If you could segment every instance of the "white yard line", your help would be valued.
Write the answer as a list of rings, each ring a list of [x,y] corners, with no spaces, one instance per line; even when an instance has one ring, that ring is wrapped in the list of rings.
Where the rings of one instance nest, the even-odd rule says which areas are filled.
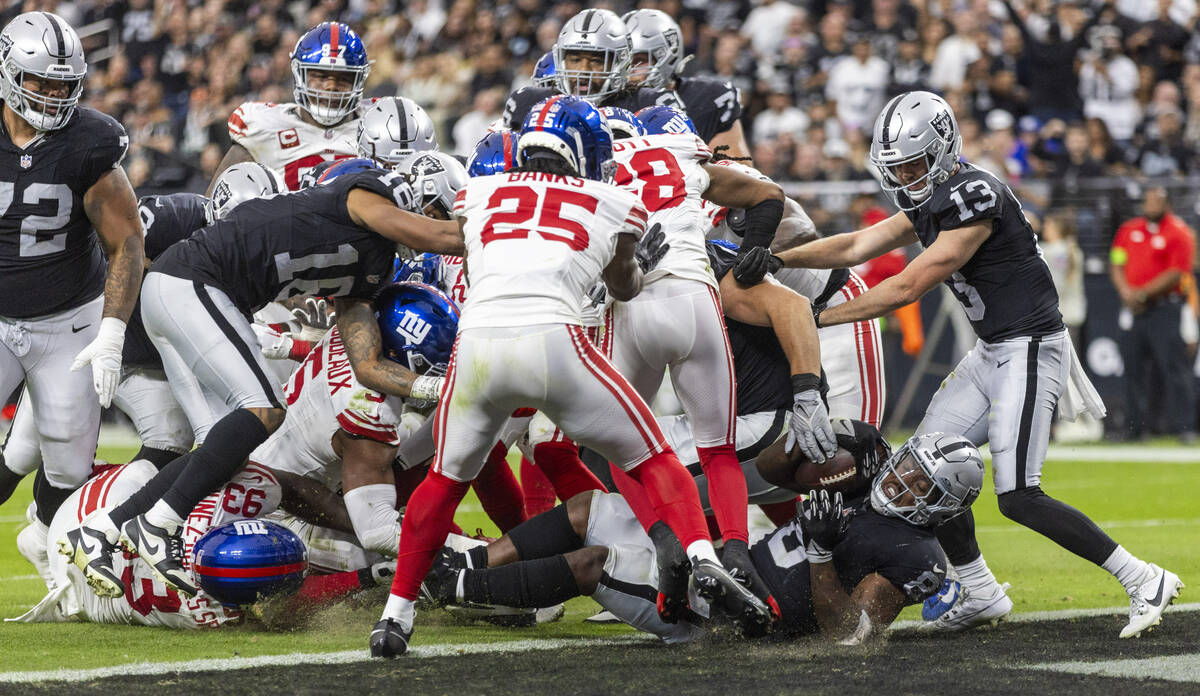
[[[4,577],[0,577],[0,582],[26,581],[33,580],[41,580],[40,576],[36,574],[31,574],[27,575],[21,575]]]
[[[1010,615],[1004,622],[1011,623],[1021,623],[1040,622],[1100,616],[1128,614],[1129,609],[1128,605],[1113,607],[1085,609],[1075,609],[1027,612]],[[1167,609],[1165,613],[1193,612],[1200,611],[1200,602],[1184,603],[1176,602]],[[894,622],[889,630],[900,631],[911,630],[921,627],[926,622],[917,620],[907,620]]]
[[[1200,525],[1200,518],[1166,518],[1164,519],[1095,521],[1097,525],[1103,529],[1124,528],[1139,528],[1172,527],[1182,526],[1187,527]],[[995,525],[978,525],[975,531],[988,533],[1005,532],[1030,531],[1028,529],[1015,523]]]
[[[1036,670],[1052,671],[1076,674],[1137,679],[1158,679],[1189,683],[1200,683],[1200,653],[1139,658],[1093,661],[1071,661],[1026,665]]]

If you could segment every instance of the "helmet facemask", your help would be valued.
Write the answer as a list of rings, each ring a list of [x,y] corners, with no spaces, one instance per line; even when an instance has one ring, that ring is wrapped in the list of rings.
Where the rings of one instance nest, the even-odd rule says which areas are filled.
[[[10,59],[3,61],[3,75],[5,90],[4,98],[6,103],[20,116],[38,131],[50,131],[63,127],[70,118],[78,104],[83,88],[83,75],[65,78],[46,74],[36,74],[23,70]],[[45,81],[53,81],[68,84],[67,97],[51,97],[29,88],[25,83],[30,75]]]
[[[574,95],[596,104],[608,97],[618,93],[626,87],[631,60],[631,55],[627,47],[622,49],[604,49],[591,46],[568,47],[556,46],[554,52],[556,70],[555,77],[559,90],[565,94]],[[603,66],[600,70],[568,68],[568,54],[574,64],[577,54],[585,53],[601,54],[603,58]]]
[[[965,511],[979,494],[976,487],[960,497],[952,493],[936,473],[937,463],[932,453],[922,447],[915,446],[911,439],[890,457],[872,483],[870,494],[870,502],[875,511],[881,514],[901,518],[916,526],[933,527]]]
[[[315,121],[324,126],[332,126],[337,124],[355,111],[359,105],[369,71],[369,66],[342,66],[305,63],[293,57],[291,64],[295,82],[294,97],[298,105],[310,114]],[[310,86],[309,78],[312,72],[325,73],[342,73],[352,76],[352,87],[348,90],[328,90]]]

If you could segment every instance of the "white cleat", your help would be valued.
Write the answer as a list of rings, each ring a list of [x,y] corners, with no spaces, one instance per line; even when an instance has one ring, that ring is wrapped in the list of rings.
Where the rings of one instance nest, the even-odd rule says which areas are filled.
[[[1005,592],[1010,588],[1009,582],[995,587],[990,594],[976,594],[971,588],[963,587],[956,602],[935,620],[923,624],[922,629],[950,632],[959,632],[985,625],[996,625],[1011,613],[1014,605]]]
[[[1178,576],[1153,564],[1149,564],[1153,574],[1151,578],[1136,588],[1130,595],[1130,622],[1120,631],[1120,638],[1139,637],[1143,633],[1151,630],[1161,622],[1163,613],[1180,593],[1184,586]]]

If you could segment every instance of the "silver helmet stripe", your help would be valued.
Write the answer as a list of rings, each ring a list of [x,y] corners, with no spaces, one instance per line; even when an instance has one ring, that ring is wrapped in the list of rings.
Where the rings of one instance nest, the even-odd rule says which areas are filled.
[[[890,126],[894,112],[906,94],[901,94],[892,99],[885,108],[885,115],[883,121],[883,125],[881,141],[885,144],[890,144],[896,140],[890,137]]]

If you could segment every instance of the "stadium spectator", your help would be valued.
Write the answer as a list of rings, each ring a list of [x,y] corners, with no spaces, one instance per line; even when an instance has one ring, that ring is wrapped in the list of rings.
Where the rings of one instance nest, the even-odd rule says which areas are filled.
[[[766,102],[767,108],[756,116],[752,133],[753,139],[757,142],[766,142],[775,140],[781,136],[786,135],[796,142],[804,141],[804,134],[810,123],[808,115],[793,105],[790,87],[784,81],[775,81],[768,94]]]
[[[825,88],[827,98],[835,102],[837,116],[844,129],[862,131],[869,130],[875,117],[884,105],[889,78],[889,64],[875,53],[869,36],[863,32],[853,40],[851,55],[843,57],[833,64]]]
[[[1102,119],[1113,138],[1126,143],[1131,140],[1140,119],[1140,108],[1135,97],[1139,80],[1137,67],[1133,60],[1121,52],[1121,32],[1116,26],[1106,25],[1093,28],[1091,38],[1092,50],[1083,52],[1084,58],[1079,75],[1080,93],[1083,100],[1083,113],[1085,117]]]
[[[955,91],[963,86],[968,66],[983,57],[974,35],[978,23],[973,11],[963,10],[956,13],[953,20],[954,33],[941,41],[937,46],[936,53],[931,65],[930,84],[936,89],[944,91]]]
[[[1133,439],[1143,438],[1149,433],[1147,400],[1150,394],[1161,394],[1163,398],[1153,400],[1161,405],[1166,429],[1188,443],[1195,440],[1194,392],[1187,350],[1180,329],[1184,303],[1183,278],[1192,273],[1195,262],[1195,237],[1191,229],[1170,210],[1165,189],[1156,186],[1147,190],[1143,203],[1143,216],[1128,220],[1118,230],[1110,253],[1110,276],[1124,306],[1122,352],[1126,390],[1126,436]],[[1152,370],[1153,381],[1143,377],[1143,370]]]
[[[1010,0],[1002,0],[1011,21],[1020,32],[1024,50],[1023,56],[1028,62],[1030,100],[1033,114],[1041,119],[1060,118],[1071,120],[1077,118],[1081,111],[1075,69],[1075,58],[1083,44],[1087,33],[1099,19],[1099,13],[1093,13],[1084,26],[1075,28],[1074,34],[1068,38],[1064,37],[1062,22],[1056,19],[1049,22],[1045,39],[1040,39],[1034,36],[1027,25],[1022,11],[1015,10]]]

